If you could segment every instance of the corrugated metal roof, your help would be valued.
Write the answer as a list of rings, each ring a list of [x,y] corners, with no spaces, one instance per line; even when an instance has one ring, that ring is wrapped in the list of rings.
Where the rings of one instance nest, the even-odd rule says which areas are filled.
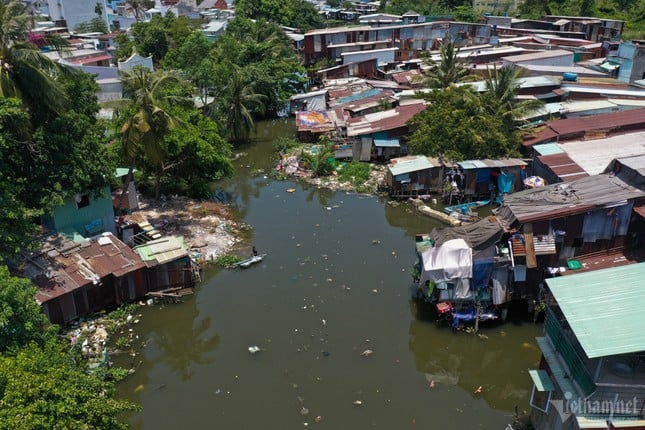
[[[502,57],[502,60],[508,61],[513,63],[518,62],[529,61],[533,60],[550,58],[564,56],[571,56],[573,60],[573,52],[567,50],[559,49],[554,49],[556,50],[541,51],[527,54],[523,54],[510,56]]]
[[[544,156],[547,155],[559,154],[565,152],[558,144],[554,143],[546,143],[544,144],[540,144],[533,146],[533,149],[539,154]]]
[[[584,171],[590,175],[602,173],[613,159],[640,155],[645,153],[645,131],[635,133],[631,133],[613,136],[601,139],[589,140],[581,140],[566,142],[562,146],[571,159],[577,163]]]
[[[581,166],[580,166],[565,153],[550,154],[552,155],[539,156],[538,158],[541,163],[546,166],[564,182],[569,182],[573,180],[578,179],[581,177],[589,176]]]
[[[406,126],[407,121],[411,119],[416,114],[425,109],[425,103],[420,99],[418,103],[414,104],[399,106],[397,108],[385,111],[369,114],[359,117],[349,119],[347,127],[347,137],[367,135],[383,131],[392,130]]]
[[[573,137],[589,131],[606,129],[607,130],[614,130],[626,127],[645,127],[645,109],[634,109],[603,114],[565,119],[560,119],[549,122],[546,127],[538,132],[531,138],[524,141],[523,145],[528,146],[557,138],[561,140],[569,136]]]
[[[574,334],[589,358],[645,351],[645,311],[645,296],[642,291],[643,279],[645,279],[645,263],[630,265],[581,273],[574,275],[551,278],[545,280]]]
[[[156,240],[150,241],[143,245],[138,246],[134,248],[141,258],[149,267],[173,261],[188,256],[188,251],[184,245],[183,238],[178,236],[167,236]]]
[[[431,162],[433,161],[424,155],[415,155],[413,156],[409,156],[391,159],[388,168],[390,173],[394,176],[422,170],[429,169],[440,166],[440,164]]]
[[[606,174],[583,177],[564,184],[559,183],[540,188],[526,190],[510,194],[504,196],[503,204],[495,212],[501,224],[508,228],[516,221],[523,223],[551,219],[584,212],[591,209],[599,208],[612,203],[645,197],[645,192],[623,181],[620,177]]]
[[[528,164],[521,159],[513,158],[508,159],[504,159],[494,160],[489,159],[477,160],[466,160],[457,162],[458,165],[465,170],[482,168],[509,167],[525,166]]]

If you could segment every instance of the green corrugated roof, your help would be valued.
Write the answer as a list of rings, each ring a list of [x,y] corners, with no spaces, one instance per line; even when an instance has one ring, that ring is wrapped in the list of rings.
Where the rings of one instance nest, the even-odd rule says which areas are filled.
[[[558,144],[554,143],[544,143],[546,144],[533,145],[533,149],[541,155],[549,155],[562,153],[566,152]]]
[[[536,390],[541,392],[548,391],[555,391],[553,384],[549,376],[545,370],[529,370],[528,372],[535,386]]]
[[[185,246],[183,237],[179,236],[167,236],[156,240],[150,241],[142,245],[136,246],[134,249],[139,255],[144,262],[156,261],[158,264],[162,264],[187,256],[187,250]]]
[[[588,357],[593,358],[641,351],[645,351],[645,292],[643,288],[645,276],[645,263],[629,265],[546,279],[546,281],[566,319]]]

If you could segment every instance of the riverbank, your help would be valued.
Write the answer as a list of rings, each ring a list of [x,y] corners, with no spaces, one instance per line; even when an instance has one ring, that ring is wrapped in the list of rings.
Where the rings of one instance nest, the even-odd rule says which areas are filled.
[[[166,235],[172,234],[182,236],[186,245],[189,249],[192,257],[201,263],[212,263],[220,256],[230,251],[237,243],[241,242],[242,232],[251,228],[251,227],[234,219],[225,203],[213,201],[202,201],[180,196],[171,196],[156,200],[144,197],[140,197],[139,209],[133,212],[133,215],[138,214],[146,218],[151,225],[156,227]]]

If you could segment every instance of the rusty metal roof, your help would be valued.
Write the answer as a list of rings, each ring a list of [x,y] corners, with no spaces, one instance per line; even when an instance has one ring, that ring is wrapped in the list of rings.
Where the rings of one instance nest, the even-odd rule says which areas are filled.
[[[576,163],[565,153],[558,153],[549,155],[539,156],[538,158],[542,164],[546,166],[565,183],[583,177],[589,176],[584,170],[583,168]]]
[[[425,109],[425,104],[423,100],[419,100],[419,103],[400,106],[394,109],[365,115],[360,117],[352,118],[348,120],[347,135],[348,137],[372,134],[378,132],[392,130],[406,126],[407,121],[411,119],[416,114]]]
[[[530,138],[524,141],[524,147],[554,139],[560,140],[589,132],[595,130],[617,130],[622,128],[639,129],[645,129],[645,109],[634,109],[628,110],[582,117],[555,120],[548,123],[546,127]]]
[[[622,201],[640,199],[645,197],[645,192],[629,184],[619,177],[612,174],[601,174],[578,179],[570,182],[553,184],[542,188],[526,190],[504,196],[503,205],[494,211],[498,219],[507,230],[516,222],[522,223],[553,219],[580,213],[607,205]]]
[[[38,288],[36,299],[42,303],[70,292],[89,284],[99,284],[103,278],[110,276],[121,277],[145,267],[140,257],[130,248],[110,233],[105,233],[98,238],[76,243],[64,238],[60,235],[44,239],[40,252],[31,254],[23,253],[23,274],[33,280]]]

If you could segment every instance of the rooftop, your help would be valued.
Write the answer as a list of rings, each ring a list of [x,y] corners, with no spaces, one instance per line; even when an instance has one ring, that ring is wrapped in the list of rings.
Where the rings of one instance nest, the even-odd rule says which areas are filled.
[[[645,263],[630,265],[593,271],[567,276],[545,279],[562,312],[580,344],[589,358],[603,357],[611,355],[645,351],[645,313],[641,311],[645,306],[645,296],[642,292],[642,281],[645,277]]]
[[[503,203],[495,212],[500,222],[505,228],[510,229],[515,222],[524,223],[559,218],[588,211],[593,209],[607,207],[622,201],[632,200],[645,197],[645,191],[639,189],[624,181],[619,175],[607,174],[602,174],[577,179],[571,182],[548,185],[544,187],[526,190],[504,196]]]
[[[441,164],[438,160],[429,158],[422,155],[414,155],[410,156],[391,159],[388,165],[388,169],[393,176],[409,173],[441,166]]]

